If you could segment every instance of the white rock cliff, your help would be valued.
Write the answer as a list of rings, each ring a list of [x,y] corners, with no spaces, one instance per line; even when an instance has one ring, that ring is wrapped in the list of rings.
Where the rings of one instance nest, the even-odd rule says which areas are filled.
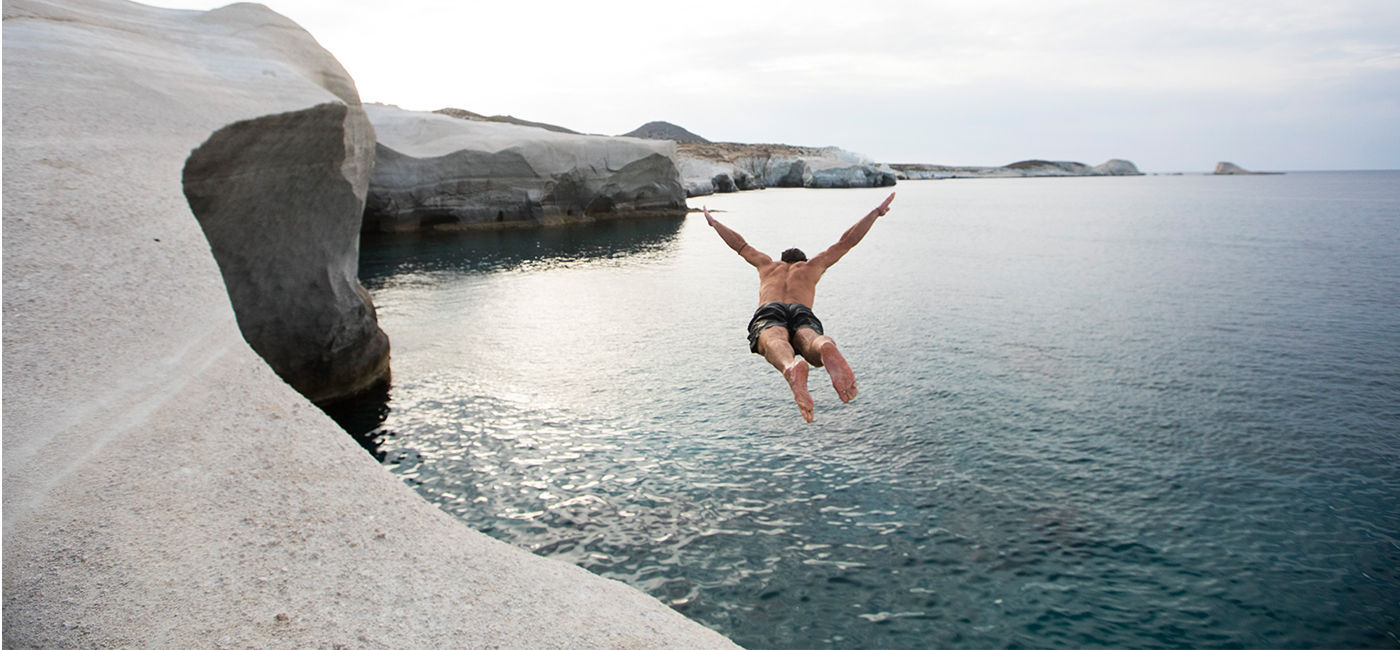
[[[806,147],[787,145],[698,142],[679,144],[676,156],[687,195],[696,196],[770,187],[843,188],[886,187],[897,183],[894,171],[854,153],[834,147]]]
[[[398,231],[428,228],[467,228],[515,225],[548,225],[686,211],[685,194],[672,158],[675,146],[668,142],[632,138],[579,135],[514,124],[455,118],[437,113],[410,111],[383,105],[366,106],[379,139],[370,185],[364,227],[377,231]]]
[[[163,10],[120,0],[5,0],[3,30],[4,134],[3,629],[5,647],[731,647],[727,641],[631,588],[491,540],[434,508],[383,469],[334,423],[278,377],[243,339],[247,304],[260,309],[270,292],[293,300],[326,290],[339,307],[283,317],[289,322],[314,314],[327,353],[371,330],[353,323],[359,291],[349,270],[358,220],[331,223],[326,215],[358,208],[366,175],[366,125],[353,85],[340,66],[299,27],[260,5],[240,4],[209,12]],[[319,273],[284,267],[288,257],[304,257]],[[234,284],[260,284],[242,298]],[[260,263],[281,269],[259,275]]]

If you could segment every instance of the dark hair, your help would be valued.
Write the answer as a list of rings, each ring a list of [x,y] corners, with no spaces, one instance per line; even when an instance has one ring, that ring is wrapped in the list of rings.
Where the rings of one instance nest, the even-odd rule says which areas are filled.
[[[806,255],[799,249],[795,248],[791,248],[784,251],[781,255],[781,262],[790,263],[800,261],[808,261]]]

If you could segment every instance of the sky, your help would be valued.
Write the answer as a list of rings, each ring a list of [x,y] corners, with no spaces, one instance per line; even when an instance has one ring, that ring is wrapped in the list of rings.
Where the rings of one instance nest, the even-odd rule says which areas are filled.
[[[489,115],[506,114],[590,133],[619,135],[655,119],[672,122],[711,140],[842,147],[880,162],[994,166],[1032,158],[1099,163],[1114,157],[1131,160],[1147,172],[1210,171],[1219,160],[1257,170],[1400,169],[1400,0],[1172,0],[1125,2],[1066,0],[802,2],[708,0],[704,2],[503,0],[263,0],[265,4],[302,25],[347,68],[364,99],[417,110],[457,107]],[[209,9],[227,2],[199,0],[152,0],[156,6]]]

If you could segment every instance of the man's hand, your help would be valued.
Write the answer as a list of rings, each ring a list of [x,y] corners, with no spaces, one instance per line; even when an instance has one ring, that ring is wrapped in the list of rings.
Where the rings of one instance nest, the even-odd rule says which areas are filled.
[[[706,207],[702,205],[702,211],[706,219],[708,224],[713,228],[717,222],[711,215]]]
[[[873,212],[877,216],[884,216],[889,211],[889,207],[895,197],[895,193],[892,192]]]

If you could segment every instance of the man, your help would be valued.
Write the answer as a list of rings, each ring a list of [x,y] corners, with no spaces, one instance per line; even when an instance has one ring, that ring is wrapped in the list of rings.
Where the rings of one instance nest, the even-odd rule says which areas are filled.
[[[807,389],[809,366],[825,367],[842,402],[850,402],[858,392],[853,372],[831,338],[825,335],[821,323],[811,310],[814,301],[816,284],[826,271],[862,240],[877,218],[887,213],[895,195],[891,193],[881,204],[846,231],[835,244],[809,260],[801,250],[794,248],[784,251],[779,262],[748,245],[742,236],[715,220],[706,208],[702,208],[708,224],[714,228],[726,244],[757,269],[759,274],[759,306],[749,324],[750,351],[761,355],[781,373],[790,387],[805,421],[812,422],[814,403]]]

